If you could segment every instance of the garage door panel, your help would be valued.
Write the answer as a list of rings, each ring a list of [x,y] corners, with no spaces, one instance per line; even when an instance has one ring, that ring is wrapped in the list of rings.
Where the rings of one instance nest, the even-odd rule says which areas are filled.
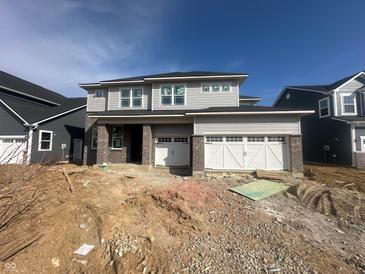
[[[266,169],[266,148],[265,144],[254,144],[248,143],[246,147],[247,149],[247,153],[245,159],[245,168],[250,170],[251,169]]]
[[[244,149],[242,144],[228,144],[224,146],[224,161],[223,168],[226,169],[243,169],[243,165]]]
[[[224,150],[223,144],[209,144],[209,146],[205,146],[205,162],[206,168],[211,169],[221,169],[223,168]]]
[[[26,147],[25,140],[24,138],[0,138],[0,164],[22,164],[23,160],[23,153]]]
[[[155,166],[188,166],[190,163],[190,145],[188,137],[158,137],[155,146]]]
[[[268,169],[276,170],[287,169],[287,145],[285,144],[269,144],[267,147],[268,153],[267,151],[268,163],[269,164]]]

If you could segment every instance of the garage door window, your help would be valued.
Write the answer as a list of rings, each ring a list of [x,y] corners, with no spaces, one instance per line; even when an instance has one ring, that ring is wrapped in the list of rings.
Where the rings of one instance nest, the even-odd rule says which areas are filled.
[[[172,140],[172,138],[163,138],[161,137],[157,139],[158,143],[170,143]]]
[[[283,136],[269,136],[268,138],[268,142],[281,142],[281,143],[285,142],[285,137]]]
[[[261,136],[249,136],[248,138],[247,136],[247,141],[250,142],[263,142],[265,141],[265,137]]]
[[[51,151],[52,149],[53,132],[51,131],[40,130],[39,133],[39,143],[38,150],[41,151]]]
[[[217,136],[208,136],[210,137],[206,137],[206,141],[209,142],[223,142],[223,137]]]
[[[241,142],[243,141],[243,137],[237,136],[227,136],[226,138],[226,142]]]
[[[188,138],[186,137],[176,137],[178,138],[174,138],[174,142],[179,143],[188,143]]]

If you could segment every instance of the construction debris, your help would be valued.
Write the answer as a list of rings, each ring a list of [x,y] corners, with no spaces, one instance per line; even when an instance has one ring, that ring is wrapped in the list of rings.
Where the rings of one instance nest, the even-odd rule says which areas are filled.
[[[62,171],[64,175],[65,176],[67,181],[69,185],[69,188],[71,192],[75,192],[74,184],[73,183],[71,179],[68,174],[68,173],[64,167],[62,170]]]
[[[83,256],[87,255],[95,246],[93,245],[84,243],[84,244],[79,247],[79,248],[72,253]]]
[[[256,171],[256,177],[260,179],[277,180],[282,181],[284,180],[289,176],[283,172],[277,171],[258,170],[257,170]]]

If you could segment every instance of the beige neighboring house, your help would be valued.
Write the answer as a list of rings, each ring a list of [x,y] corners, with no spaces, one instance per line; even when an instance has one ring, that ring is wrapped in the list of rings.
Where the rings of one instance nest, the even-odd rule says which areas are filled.
[[[261,169],[272,170],[284,170],[301,173],[303,169],[300,117],[314,112],[309,110],[298,110],[258,106],[255,105],[261,98],[240,95],[240,88],[248,75],[244,73],[232,73],[194,71],[190,72],[176,72],[125,78],[83,84],[79,86],[87,91],[87,106],[84,151],[84,164],[121,163],[138,163],[157,167],[190,168],[193,174],[202,174],[206,171],[240,171]]]

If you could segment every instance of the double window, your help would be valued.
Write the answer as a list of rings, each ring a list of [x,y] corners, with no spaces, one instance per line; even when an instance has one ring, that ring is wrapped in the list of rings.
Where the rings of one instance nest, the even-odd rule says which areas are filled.
[[[123,127],[121,126],[113,126],[112,129],[112,149],[122,149],[123,145]]]
[[[53,131],[40,130],[39,133],[39,139],[38,150],[41,151],[52,151]]]
[[[224,82],[222,83],[206,83],[202,84],[202,92],[227,92],[231,91],[231,84],[229,83]]]
[[[185,94],[186,94],[184,85],[163,85],[165,86],[161,86],[161,105],[185,105]]]
[[[347,115],[345,114],[352,115],[353,115],[357,113],[356,104],[356,99],[355,95],[351,94],[352,95],[347,95],[341,94],[341,104],[342,114]]]
[[[142,88],[123,88],[121,91],[121,107],[124,108],[140,108],[142,105],[142,95],[143,93]]]
[[[330,116],[330,108],[329,99],[328,97],[320,100],[319,100],[318,104],[319,110],[319,117],[321,118]]]
[[[103,98],[104,96],[104,90],[96,90],[95,93],[94,97],[97,98]]]

